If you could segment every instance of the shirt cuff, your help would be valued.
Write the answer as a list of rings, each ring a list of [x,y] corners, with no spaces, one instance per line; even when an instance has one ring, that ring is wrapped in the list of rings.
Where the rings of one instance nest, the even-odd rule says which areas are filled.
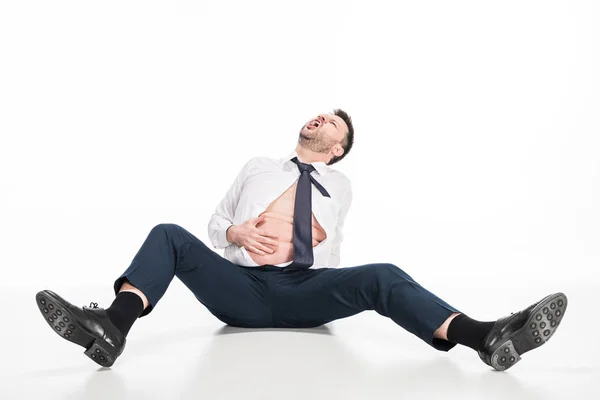
[[[232,243],[227,240],[227,229],[235,224],[231,224],[217,232],[217,242],[218,247],[216,248],[223,248],[227,247],[232,244]]]

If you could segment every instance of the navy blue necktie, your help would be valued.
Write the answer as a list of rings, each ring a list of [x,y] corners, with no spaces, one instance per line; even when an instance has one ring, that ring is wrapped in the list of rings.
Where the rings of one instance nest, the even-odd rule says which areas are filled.
[[[316,169],[310,164],[302,163],[295,156],[291,161],[297,164],[300,171],[300,176],[298,181],[296,190],[293,223],[293,235],[294,259],[292,263],[285,267],[288,269],[307,269],[313,265],[314,261],[312,241],[312,200],[311,193],[312,187],[311,182],[317,187],[324,196],[331,197],[323,186],[317,182],[310,173]]]

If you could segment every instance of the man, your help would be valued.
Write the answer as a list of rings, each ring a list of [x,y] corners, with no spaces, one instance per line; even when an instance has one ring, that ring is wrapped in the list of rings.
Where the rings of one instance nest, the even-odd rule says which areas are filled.
[[[332,114],[320,114],[302,127],[296,149],[285,158],[254,157],[245,164],[209,221],[208,232],[213,248],[225,248],[223,258],[181,226],[173,224],[159,224],[152,229],[128,268],[114,283],[115,299],[108,309],[99,308],[96,303],[81,307],[75,306],[48,289],[37,293],[36,300],[42,314],[55,332],[65,339],[84,347],[86,355],[102,366],[111,366],[124,349],[128,332],[136,319],[149,314],[163,295],[174,276],[178,277],[210,312],[227,325],[243,327],[316,327],[369,309],[389,318],[437,350],[448,351],[457,344],[465,345],[477,351],[482,361],[497,370],[506,370],[519,361],[524,353],[541,346],[553,335],[561,321],[567,306],[567,297],[562,293],[551,294],[521,311],[490,322],[475,321],[421,286],[395,264],[375,263],[339,269],[344,221],[352,200],[351,180],[330,166],[346,157],[353,145],[354,131],[351,118],[339,108]]]

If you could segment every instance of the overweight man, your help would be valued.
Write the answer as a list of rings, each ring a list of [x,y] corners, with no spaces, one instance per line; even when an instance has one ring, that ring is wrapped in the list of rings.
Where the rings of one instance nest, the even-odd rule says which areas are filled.
[[[301,127],[295,149],[284,158],[252,157],[245,163],[210,219],[208,226],[209,244],[204,243],[183,227],[170,223],[158,224],[152,228],[129,266],[114,282],[115,299],[106,310],[92,301],[89,306],[77,307],[49,289],[36,293],[36,301],[41,313],[51,328],[64,339],[83,347],[87,356],[101,366],[111,367],[124,350],[129,330],[137,319],[150,314],[165,293],[174,276],[181,280],[209,312],[224,323],[232,326],[254,328],[312,328],[371,309],[388,318],[434,349],[446,352],[458,344],[472,348],[484,363],[497,370],[506,370],[517,363],[523,354],[546,343],[557,329],[567,308],[567,297],[562,293],[551,294],[522,310],[492,321],[476,321],[423,287],[393,262],[340,267],[340,250],[344,235],[344,222],[352,201],[352,188],[350,179],[332,166],[348,155],[354,143],[354,129],[350,115],[338,108],[332,113],[319,114]],[[213,250],[224,249],[224,258]]]

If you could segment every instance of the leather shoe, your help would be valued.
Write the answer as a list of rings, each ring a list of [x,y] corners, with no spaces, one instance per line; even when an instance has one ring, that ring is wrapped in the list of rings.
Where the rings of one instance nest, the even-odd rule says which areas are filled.
[[[55,332],[63,338],[86,348],[84,354],[103,367],[110,367],[125,348],[126,338],[111,322],[105,309],[97,307],[97,303],[91,303],[89,307],[78,307],[65,300],[55,293],[49,290],[43,290],[36,294],[37,305],[45,319]]]
[[[523,310],[498,319],[491,330],[484,339],[478,351],[481,360],[496,370],[503,371],[511,367],[521,359],[521,355],[546,343],[554,333],[562,320],[567,307],[567,296],[562,293],[556,293],[547,296]]]

